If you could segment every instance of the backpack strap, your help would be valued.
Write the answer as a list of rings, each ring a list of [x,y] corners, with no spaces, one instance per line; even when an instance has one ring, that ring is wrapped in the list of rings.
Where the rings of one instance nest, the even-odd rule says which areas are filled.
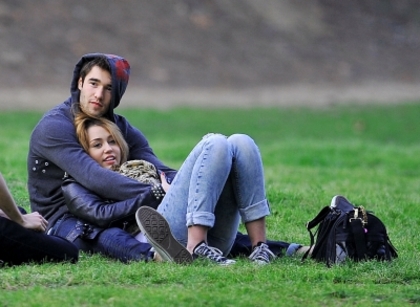
[[[310,235],[310,241],[311,239],[310,247],[305,253],[302,257],[301,261],[303,262],[308,256],[310,252],[311,252],[314,245],[315,239],[315,234],[312,233],[311,229],[315,227],[324,220],[327,215],[331,212],[331,207],[327,206],[320,211],[316,217],[307,223],[306,227]]]
[[[354,238],[356,253],[356,260],[361,260],[365,258],[366,256],[366,248],[365,231],[364,224],[368,221],[364,219],[366,218],[366,212],[364,212],[364,208],[360,207],[361,208],[355,208],[354,214],[354,218],[350,218],[349,222],[350,222],[351,227],[352,231],[352,234]],[[359,209],[361,209],[363,215],[363,219],[359,218],[358,215]]]
[[[308,231],[316,226],[325,219],[325,218],[331,211],[331,209],[328,205],[321,210],[315,218],[307,223],[306,227]]]

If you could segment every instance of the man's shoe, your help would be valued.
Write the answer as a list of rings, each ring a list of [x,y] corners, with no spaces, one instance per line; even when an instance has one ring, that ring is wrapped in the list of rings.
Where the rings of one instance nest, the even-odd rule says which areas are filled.
[[[197,245],[194,249],[194,256],[196,257],[209,259],[209,260],[218,264],[218,265],[227,266],[235,263],[237,261],[229,259],[228,259],[224,257],[222,252],[218,249],[217,248],[208,246],[205,242],[206,241],[203,241]]]
[[[257,264],[263,265],[268,264],[273,260],[276,258],[276,257],[269,248],[267,244],[265,243],[261,242],[256,246],[254,247],[253,251],[249,257],[249,259],[253,262]]]
[[[193,260],[192,256],[188,250],[173,237],[168,223],[164,217],[153,208],[146,206],[142,206],[137,211],[135,215],[136,221],[141,231],[146,237],[155,250],[161,257],[165,261],[179,263],[189,263]]]

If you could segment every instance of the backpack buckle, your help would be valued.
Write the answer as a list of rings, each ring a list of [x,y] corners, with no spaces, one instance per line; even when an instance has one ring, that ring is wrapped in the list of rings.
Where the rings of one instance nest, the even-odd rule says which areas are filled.
[[[364,227],[368,224],[366,211],[363,206],[359,206],[361,207],[356,207],[354,210],[354,217],[349,219],[350,223],[355,220],[360,220],[363,227]],[[359,208],[362,214],[362,218],[358,217],[359,215]]]

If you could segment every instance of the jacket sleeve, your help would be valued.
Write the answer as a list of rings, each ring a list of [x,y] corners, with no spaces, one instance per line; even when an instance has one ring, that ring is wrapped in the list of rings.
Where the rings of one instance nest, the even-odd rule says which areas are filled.
[[[117,225],[125,221],[134,220],[135,213],[140,206],[148,205],[156,209],[160,202],[161,201],[156,199],[153,201],[145,198],[144,194],[140,194],[138,197],[116,202],[109,202],[101,198],[78,183],[72,178],[69,177],[64,180],[62,186],[63,194],[69,211],[76,216],[92,224],[105,228]]]
[[[134,198],[141,194],[145,197],[152,197],[151,185],[143,184],[102,167],[87,154],[80,145],[76,136],[72,117],[63,111],[56,111],[45,116],[39,123],[32,133],[31,144],[34,156],[43,157],[64,172],[66,172],[78,182],[102,198],[117,201],[122,201],[127,199]],[[140,139],[137,141],[133,138],[129,147],[141,148],[147,140]],[[147,146],[143,148],[147,150]]]

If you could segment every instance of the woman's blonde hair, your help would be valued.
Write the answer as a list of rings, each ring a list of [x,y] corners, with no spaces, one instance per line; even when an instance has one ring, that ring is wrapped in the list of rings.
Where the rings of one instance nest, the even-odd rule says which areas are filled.
[[[95,118],[89,116],[84,113],[80,112],[75,115],[74,123],[76,131],[76,134],[80,143],[84,150],[88,153],[89,149],[89,144],[88,129],[93,126],[98,126],[103,128],[109,132],[119,147],[121,151],[121,158],[120,165],[127,161],[129,153],[129,149],[128,145],[123,136],[121,131],[117,125],[111,121],[103,117]]]

